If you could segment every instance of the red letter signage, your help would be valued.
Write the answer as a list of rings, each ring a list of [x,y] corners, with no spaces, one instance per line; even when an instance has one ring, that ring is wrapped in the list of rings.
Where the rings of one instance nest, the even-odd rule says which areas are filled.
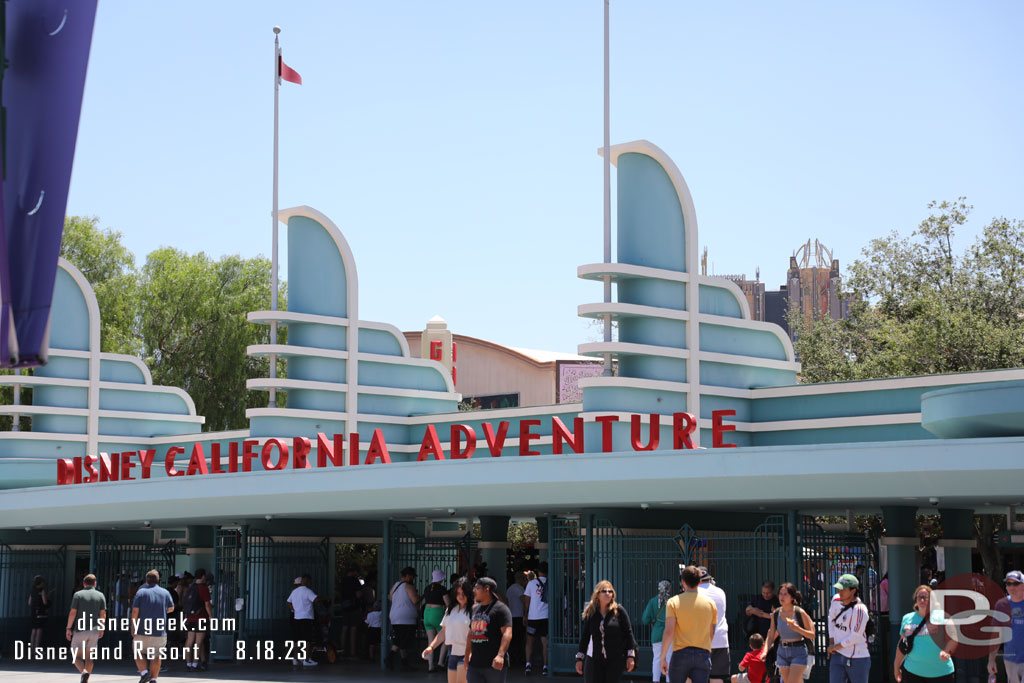
[[[732,416],[736,414],[736,410],[714,410],[712,413],[712,434],[713,442],[712,444],[714,448],[723,448],[736,447],[736,443],[726,443],[722,440],[724,432],[736,431],[735,425],[724,425],[722,421],[723,417]]]

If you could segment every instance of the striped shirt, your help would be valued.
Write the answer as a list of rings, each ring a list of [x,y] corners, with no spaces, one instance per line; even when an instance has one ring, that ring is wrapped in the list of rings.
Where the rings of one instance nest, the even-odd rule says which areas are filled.
[[[851,658],[869,658],[869,650],[865,632],[870,617],[867,606],[858,599],[854,605],[848,606],[843,605],[838,595],[831,600],[828,618],[828,634],[837,648],[838,654]]]

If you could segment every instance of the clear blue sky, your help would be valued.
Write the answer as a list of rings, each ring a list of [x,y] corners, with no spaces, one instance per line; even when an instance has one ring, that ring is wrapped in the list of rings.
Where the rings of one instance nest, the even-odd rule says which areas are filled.
[[[541,2],[139,2],[100,0],[67,213],[100,216],[102,226],[119,230],[139,261],[163,244],[214,256],[270,254],[273,25],[281,25],[285,61],[303,76],[304,86],[282,85],[280,206],[310,204],[335,220],[353,248],[360,276],[361,317],[419,330],[436,313],[455,331],[513,346],[569,351],[598,333],[575,315],[577,304],[601,300],[601,285],[576,279],[576,266],[602,260],[602,192],[602,1]],[[809,238],[820,238],[845,265],[854,259],[868,240],[896,228],[907,233],[924,217],[928,201],[966,195],[975,206],[973,232],[998,215],[1024,219],[1024,75],[1019,44],[1024,28],[1024,5],[1016,2],[612,2],[612,143],[647,138],[672,156],[688,182],[696,206],[701,241],[718,273],[760,271],[771,289],[781,284],[791,251]]]

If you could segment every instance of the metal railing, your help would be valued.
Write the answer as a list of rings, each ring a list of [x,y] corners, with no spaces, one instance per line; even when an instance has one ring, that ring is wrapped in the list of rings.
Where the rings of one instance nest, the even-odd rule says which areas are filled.
[[[65,580],[66,546],[34,549],[15,549],[5,544],[0,544],[0,648],[9,655],[12,644],[15,640],[28,641],[33,627],[29,598],[36,576],[41,576],[45,581],[46,590],[54,590],[48,597],[48,618],[44,627],[43,644],[57,645],[64,641],[64,624],[70,599]]]

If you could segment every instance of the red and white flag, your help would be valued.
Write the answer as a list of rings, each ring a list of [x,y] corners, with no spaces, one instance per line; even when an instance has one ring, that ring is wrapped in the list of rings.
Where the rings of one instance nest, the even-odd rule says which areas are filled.
[[[287,81],[302,85],[302,80],[301,75],[283,62],[283,59],[279,51],[278,58],[278,78]]]

